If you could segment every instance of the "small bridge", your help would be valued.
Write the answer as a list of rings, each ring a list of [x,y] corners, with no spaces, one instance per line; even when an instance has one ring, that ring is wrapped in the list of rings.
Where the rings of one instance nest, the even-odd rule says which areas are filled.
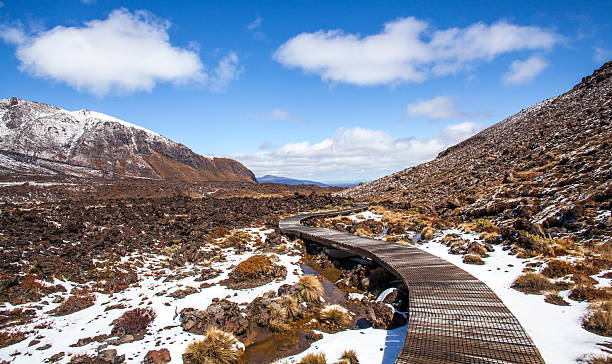
[[[281,220],[279,226],[283,233],[371,259],[385,268],[404,282],[409,291],[409,314],[407,335],[401,352],[397,358],[396,363],[535,363],[544,363],[541,355],[528,335],[514,316],[494,292],[483,282],[456,266],[416,247],[366,238],[330,229],[301,226],[301,220],[312,217],[340,215],[365,210],[368,206],[361,204],[354,208],[342,210],[298,215]]]

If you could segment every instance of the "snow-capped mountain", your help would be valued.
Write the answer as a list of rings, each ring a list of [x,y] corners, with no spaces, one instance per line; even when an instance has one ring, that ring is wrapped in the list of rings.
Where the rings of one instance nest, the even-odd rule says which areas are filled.
[[[0,100],[0,176],[43,175],[54,175],[132,177],[171,180],[196,181],[237,181],[256,182],[254,174],[237,161],[225,158],[200,156],[183,145],[172,141],[154,132],[111,116],[89,110],[69,111],[50,105],[13,98]]]

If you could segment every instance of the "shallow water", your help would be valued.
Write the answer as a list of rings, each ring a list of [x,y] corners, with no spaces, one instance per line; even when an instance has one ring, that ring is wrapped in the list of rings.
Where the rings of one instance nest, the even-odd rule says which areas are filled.
[[[283,333],[271,333],[266,330],[261,330],[257,331],[252,339],[252,343],[247,346],[241,359],[241,363],[267,363],[280,358],[297,354],[307,349],[310,345],[307,339],[307,334],[310,329],[301,329],[302,325],[311,319],[310,317],[302,322],[296,323],[295,330]],[[334,272],[329,268],[325,274],[308,265],[302,265],[301,268],[305,274],[315,275],[323,277],[322,285],[324,289],[324,298],[326,304],[339,304],[344,306],[346,303],[346,296],[345,292],[335,286],[333,282],[326,277],[339,277],[340,272]]]

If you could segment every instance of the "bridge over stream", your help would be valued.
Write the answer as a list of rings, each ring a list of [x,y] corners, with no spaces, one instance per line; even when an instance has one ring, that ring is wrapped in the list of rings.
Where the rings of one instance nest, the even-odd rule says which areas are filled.
[[[494,292],[485,284],[457,266],[416,247],[362,237],[330,229],[301,226],[301,220],[312,217],[338,215],[366,210],[368,206],[361,204],[349,209],[297,215],[281,220],[279,226],[283,233],[374,260],[404,282],[409,291],[409,314],[407,335],[401,352],[397,358],[396,363],[544,363],[538,350],[519,322]]]

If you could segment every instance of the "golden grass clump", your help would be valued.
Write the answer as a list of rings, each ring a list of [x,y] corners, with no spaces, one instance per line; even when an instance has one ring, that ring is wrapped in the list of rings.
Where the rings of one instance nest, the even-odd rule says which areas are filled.
[[[279,301],[280,305],[286,310],[287,316],[288,318],[293,319],[297,318],[299,315],[299,309],[297,299],[292,296],[286,295],[281,297]]]
[[[297,290],[298,298],[303,301],[309,303],[316,303],[320,302],[320,297],[323,296],[324,292],[322,285],[318,278],[312,275],[303,275],[299,280],[296,286]]]
[[[239,263],[234,269],[231,273],[232,277],[236,279],[256,279],[266,275],[272,271],[273,267],[272,263],[268,257],[261,255],[255,255]]]
[[[586,362],[589,364],[612,364],[612,356],[600,355],[595,355],[597,356],[593,356]]]
[[[374,206],[370,206],[368,210],[375,214],[381,215],[385,213],[386,211],[386,210],[383,206],[378,205]]]
[[[468,264],[479,265],[483,265],[484,263],[480,255],[474,254],[466,254],[463,258],[463,263]]]
[[[311,353],[306,355],[301,359],[300,364],[326,364],[327,362],[326,357],[324,353]]]
[[[565,261],[556,259],[552,259],[542,271],[541,273],[545,276],[549,278],[554,278],[563,277],[567,275],[575,273],[576,269],[572,265]]]
[[[423,228],[421,232],[421,238],[424,240],[429,240],[434,237],[433,236],[434,231],[432,227],[431,226],[427,226]]]
[[[340,363],[345,364],[359,364],[359,361],[356,352],[353,350],[345,350],[342,355],[340,359],[341,359]]]
[[[576,286],[572,291],[569,296],[569,298],[575,301],[591,301],[607,299],[611,298],[612,296],[610,289],[590,287],[588,286]]]
[[[322,309],[319,314],[319,320],[324,326],[332,331],[340,331],[347,328],[351,322],[351,314],[344,308],[338,305],[329,305]]]
[[[495,232],[499,230],[499,228],[490,221],[484,218],[475,219],[472,223],[475,229],[476,230],[480,232]]]
[[[242,354],[242,349],[238,348],[237,341],[234,336],[215,327],[210,327],[207,331],[204,339],[195,341],[188,346],[183,356],[183,360],[185,364],[233,364],[238,362]]]
[[[388,223],[395,224],[399,223],[403,221],[403,215],[400,213],[389,211],[384,211],[383,215],[382,213],[381,221],[384,222]]]
[[[596,305],[592,305],[588,314],[584,317],[583,324],[586,329],[597,334],[605,336],[612,336],[612,301],[607,301]]]
[[[516,279],[510,287],[525,293],[539,294],[543,291],[552,290],[556,287],[551,281],[542,275],[537,273],[525,273],[516,278]]]

